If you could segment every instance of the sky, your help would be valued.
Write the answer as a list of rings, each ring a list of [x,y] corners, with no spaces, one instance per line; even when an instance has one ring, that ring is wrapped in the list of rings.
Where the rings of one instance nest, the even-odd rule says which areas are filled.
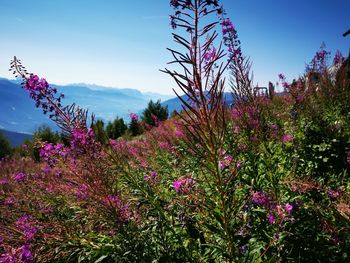
[[[169,15],[174,12],[169,4],[169,0],[47,0],[0,0],[0,77],[10,78],[9,64],[14,55],[21,59],[27,69],[55,84],[85,83],[122,88],[134,88],[144,92],[155,92],[163,94],[173,94],[172,88],[179,90],[171,77],[158,70],[166,67],[173,68],[166,63],[172,60],[167,47],[177,48],[176,44],[172,41],[172,30],[169,24]],[[221,0],[228,16],[235,25],[242,44],[242,52],[251,59],[255,85],[266,86],[269,81],[276,81],[278,73],[284,73],[289,81],[303,73],[305,66],[312,58],[323,42],[333,56],[337,49],[347,56],[350,46],[350,37],[341,36],[350,26],[350,0],[284,0],[280,1],[264,0]]]

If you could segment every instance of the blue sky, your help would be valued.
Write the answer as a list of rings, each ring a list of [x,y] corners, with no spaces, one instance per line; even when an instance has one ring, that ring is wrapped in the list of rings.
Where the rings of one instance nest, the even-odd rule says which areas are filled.
[[[15,55],[21,59],[28,70],[46,78],[51,83],[61,84],[82,82],[122,88],[135,88],[139,90],[170,94],[176,86],[170,77],[160,72],[171,59],[166,47],[176,47],[171,38],[171,30],[168,17],[173,12],[168,0],[135,0],[131,1],[113,0],[15,0],[0,0],[0,77],[10,77],[8,71],[10,59]],[[350,45],[350,36],[346,38],[341,36],[350,26],[350,1],[344,0],[297,0],[291,1],[249,0],[222,0],[221,2],[235,25],[242,43],[243,52],[253,61],[254,82],[265,86],[269,80],[276,81],[278,73],[284,73],[290,81],[303,72],[306,64],[324,41],[328,49],[334,54],[337,49],[347,56]]]

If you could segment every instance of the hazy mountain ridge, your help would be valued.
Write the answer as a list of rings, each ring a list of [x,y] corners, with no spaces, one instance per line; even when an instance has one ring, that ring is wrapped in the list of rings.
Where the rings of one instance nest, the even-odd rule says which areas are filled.
[[[10,144],[12,147],[21,145],[25,140],[29,140],[32,139],[32,135],[28,134],[21,133],[4,130],[0,129],[0,133],[5,137],[7,138],[10,143]]]
[[[129,113],[132,112],[138,113],[142,112],[150,100],[166,99],[173,96],[147,92],[143,93],[135,89],[113,89],[113,88],[87,84],[57,85],[53,84],[52,86],[57,88],[59,93],[63,93],[65,97],[61,104],[66,105],[74,103],[89,110],[89,112],[94,113],[97,119],[101,119],[106,122],[113,119],[117,116],[122,117],[127,120],[129,119]],[[40,125],[45,124],[49,125],[53,129],[57,130],[56,125],[47,116],[42,113],[41,109],[35,108],[33,100],[29,98],[29,93],[22,89],[18,80],[11,80],[0,78],[0,129],[25,133],[33,133]]]

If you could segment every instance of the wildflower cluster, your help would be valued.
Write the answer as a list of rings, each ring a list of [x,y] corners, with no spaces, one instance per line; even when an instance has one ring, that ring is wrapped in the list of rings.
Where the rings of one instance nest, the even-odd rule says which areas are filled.
[[[39,79],[38,75],[30,75],[28,79],[26,79],[25,83],[22,87],[30,93],[30,97],[35,101],[35,106],[43,109],[44,114],[50,113],[49,117],[52,118],[59,115],[60,108],[62,108],[61,101],[64,97],[64,94],[60,94],[56,95],[57,93],[57,89],[49,86],[48,82],[43,78]]]
[[[177,193],[189,193],[192,189],[194,185],[195,181],[190,177],[184,177],[186,178],[181,178],[177,180],[174,181],[172,185],[173,185],[173,187]]]
[[[234,64],[238,65],[242,63],[243,59],[240,44],[240,40],[239,40],[237,31],[235,27],[229,18],[225,18],[223,17],[222,16],[220,25],[222,26],[222,31],[224,43],[228,49],[227,50],[229,54],[229,60]]]
[[[27,176],[25,173],[21,172],[17,172],[14,176],[14,180],[18,183],[23,182]]]
[[[28,241],[32,241],[35,237],[38,231],[38,229],[36,226],[36,222],[32,216],[24,215],[22,217],[17,220],[15,224],[18,230],[22,231],[24,234],[27,242]]]

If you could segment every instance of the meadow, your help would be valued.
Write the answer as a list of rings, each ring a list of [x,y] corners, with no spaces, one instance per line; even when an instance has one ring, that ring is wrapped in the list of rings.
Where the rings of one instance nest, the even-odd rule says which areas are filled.
[[[64,97],[43,78],[28,72],[16,56],[11,63],[11,69],[17,77],[23,80],[23,92],[28,92],[39,108],[60,126],[68,141],[54,143],[35,141],[34,146],[39,156],[35,159],[26,144],[16,155],[3,158],[0,163],[0,262],[259,262],[349,262],[350,258],[350,83],[346,59],[338,52],[333,56],[322,46],[299,79],[288,81],[282,73],[265,89],[253,87],[250,62],[242,52],[237,30],[217,0],[171,0],[175,12],[171,17],[174,40],[179,46],[178,50],[169,49],[174,58],[169,67],[176,63],[177,70],[167,69],[162,71],[173,78],[179,89],[176,93],[182,101],[183,111],[172,115],[168,120],[162,121],[152,114],[152,125],[147,125],[134,114],[131,119],[137,130],[135,134],[105,141],[98,139],[93,116],[75,104],[63,106]],[[227,106],[223,94],[229,88],[236,103]]]

